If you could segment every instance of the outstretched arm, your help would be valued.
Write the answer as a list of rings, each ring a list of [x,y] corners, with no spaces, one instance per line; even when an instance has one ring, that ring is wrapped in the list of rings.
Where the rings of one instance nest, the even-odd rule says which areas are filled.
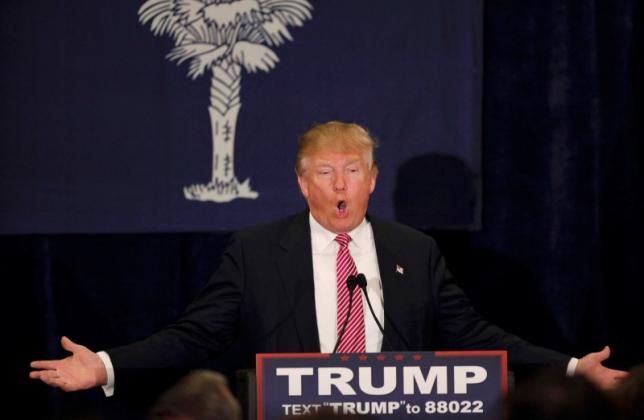
[[[60,388],[67,392],[88,389],[107,384],[107,374],[105,366],[99,356],[84,346],[75,343],[66,337],[61,337],[61,344],[64,349],[73,354],[63,359],[57,360],[34,361],[30,363],[31,368],[36,369],[30,372],[30,377],[34,379],[38,379],[51,386]]]
[[[610,348],[606,346],[599,352],[590,353],[580,359],[575,370],[575,374],[580,374],[584,376],[590,381],[601,388],[606,390],[614,388],[618,384],[619,380],[627,376],[628,372],[608,368],[602,365],[602,362],[610,357]]]

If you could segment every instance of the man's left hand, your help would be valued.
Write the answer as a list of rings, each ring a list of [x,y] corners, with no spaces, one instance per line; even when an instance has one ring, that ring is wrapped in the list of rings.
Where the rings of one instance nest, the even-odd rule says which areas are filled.
[[[610,348],[606,346],[599,352],[590,353],[579,359],[575,372],[575,374],[580,374],[586,377],[591,382],[604,390],[613,389],[619,382],[619,380],[627,376],[628,372],[608,368],[602,365],[602,362],[606,360],[610,355]]]

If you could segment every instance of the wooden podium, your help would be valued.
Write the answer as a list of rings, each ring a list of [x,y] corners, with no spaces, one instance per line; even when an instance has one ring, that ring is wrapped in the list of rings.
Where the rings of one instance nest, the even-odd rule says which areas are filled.
[[[244,418],[265,420],[282,419],[294,416],[324,412],[336,414],[365,414],[372,418],[393,419],[410,418],[489,419],[501,418],[501,402],[507,393],[508,383],[507,356],[505,351],[452,351],[448,352],[403,352],[347,354],[299,353],[257,354],[255,370],[238,371],[238,395],[244,409]]]

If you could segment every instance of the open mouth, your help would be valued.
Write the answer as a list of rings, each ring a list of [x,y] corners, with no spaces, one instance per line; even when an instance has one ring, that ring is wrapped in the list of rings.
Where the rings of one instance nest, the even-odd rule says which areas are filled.
[[[345,212],[346,210],[347,204],[345,200],[339,200],[337,204],[337,209],[341,214]]]

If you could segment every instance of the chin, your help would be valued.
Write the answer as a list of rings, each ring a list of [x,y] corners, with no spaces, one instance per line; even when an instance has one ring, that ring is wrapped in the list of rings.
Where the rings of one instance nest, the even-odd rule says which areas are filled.
[[[342,220],[339,222],[333,223],[334,230],[338,233],[347,233],[356,227],[356,224],[352,221],[346,220]]]

